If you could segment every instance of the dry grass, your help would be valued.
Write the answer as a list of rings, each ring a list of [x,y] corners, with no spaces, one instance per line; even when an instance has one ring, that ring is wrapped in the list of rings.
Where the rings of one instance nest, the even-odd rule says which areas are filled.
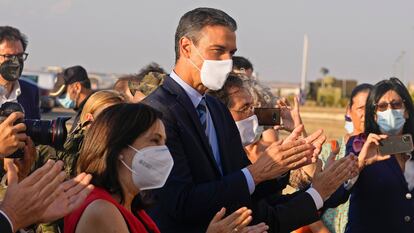
[[[308,133],[311,133],[319,129],[323,129],[328,139],[336,139],[342,137],[346,133],[344,127],[344,117],[345,109],[339,108],[333,108],[313,107],[309,107],[303,106],[300,110],[303,122]],[[282,135],[286,135],[284,132]]]

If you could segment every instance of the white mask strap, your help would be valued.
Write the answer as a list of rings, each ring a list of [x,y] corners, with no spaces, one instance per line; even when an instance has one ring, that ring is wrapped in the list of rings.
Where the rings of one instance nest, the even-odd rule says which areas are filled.
[[[127,146],[129,147],[135,151],[139,153],[139,150],[130,145]]]
[[[136,175],[139,175],[134,171],[133,171],[131,167],[129,167],[120,157],[119,159],[124,166],[130,171]],[[122,154],[121,156],[123,156]]]

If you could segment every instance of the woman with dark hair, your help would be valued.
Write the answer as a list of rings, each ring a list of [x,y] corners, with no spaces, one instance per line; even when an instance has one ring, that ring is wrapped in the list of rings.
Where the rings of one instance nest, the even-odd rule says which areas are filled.
[[[332,142],[324,144],[320,156],[321,160],[325,163],[327,162],[330,155],[334,154],[337,159],[346,156],[346,145],[349,140],[356,141],[360,140],[358,135],[362,135],[364,131],[365,109],[367,99],[370,91],[374,86],[370,84],[364,83],[355,87],[352,91],[345,115],[345,126],[346,134],[335,142],[336,146],[332,146]],[[335,208],[326,209],[321,216],[323,224],[328,228],[330,233],[341,233],[345,231],[345,227],[348,221],[348,215],[349,201],[347,201]],[[312,229],[314,232],[318,232],[318,226],[313,226]]]
[[[109,107],[102,112],[91,125],[85,137],[77,164],[77,172],[89,171],[93,177],[91,182],[96,188],[87,198],[80,208],[65,217],[64,232],[69,233],[100,232],[129,232],[134,233],[159,232],[157,226],[134,199],[143,190],[157,189],[163,186],[173,166],[173,160],[169,151],[165,144],[166,136],[160,113],[147,105],[141,104],[129,104],[123,103]],[[252,227],[246,227],[251,221],[251,210],[244,207],[222,220],[226,210],[222,209],[215,217],[209,227],[213,229],[208,233],[229,232],[225,229],[238,229],[242,232],[262,232],[268,229],[263,223]]]
[[[345,232],[359,233],[374,232],[394,232],[403,233],[414,232],[414,201],[413,197],[414,177],[414,162],[412,158],[412,153],[388,155],[380,155],[378,151],[381,141],[391,135],[414,134],[414,106],[408,91],[402,82],[396,78],[391,78],[377,83],[371,91],[366,102],[365,117],[365,130],[364,135],[368,135],[361,149],[356,146],[354,140],[349,140],[346,149],[347,154],[358,154],[360,172],[359,176],[350,181],[341,188],[326,202],[325,206],[334,205],[347,199],[350,194],[349,217]]]

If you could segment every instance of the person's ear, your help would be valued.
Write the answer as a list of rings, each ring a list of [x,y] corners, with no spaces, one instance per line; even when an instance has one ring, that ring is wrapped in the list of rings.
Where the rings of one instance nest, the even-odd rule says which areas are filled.
[[[85,121],[89,121],[93,122],[94,121],[94,117],[93,114],[89,113],[86,113],[85,116],[86,120],[85,118]]]
[[[75,84],[74,82],[74,85],[76,93],[80,93],[82,88],[82,86],[80,82],[76,82]]]
[[[407,109],[405,109],[404,112],[404,117],[405,119],[409,119],[409,115]]]
[[[180,57],[186,58],[190,58],[191,54],[192,47],[191,45],[193,44],[191,40],[187,37],[182,37],[179,41],[179,45]]]

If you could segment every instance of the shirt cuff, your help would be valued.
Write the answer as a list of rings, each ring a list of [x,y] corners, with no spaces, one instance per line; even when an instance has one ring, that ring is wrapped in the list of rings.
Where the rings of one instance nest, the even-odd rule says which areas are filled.
[[[306,190],[306,192],[310,195],[311,195],[312,198],[314,202],[317,209],[318,210],[323,207],[324,202],[323,201],[322,197],[320,195],[317,191],[317,190],[312,187],[311,187]]]
[[[252,176],[250,172],[247,168],[243,168],[242,171],[246,179],[248,186],[250,195],[251,194],[255,191],[255,184]]]
[[[8,221],[10,225],[10,230],[11,228],[12,232],[14,232],[13,225],[11,221],[7,215],[6,216],[6,212],[5,214],[2,210],[0,210],[0,214],[2,214]]]

